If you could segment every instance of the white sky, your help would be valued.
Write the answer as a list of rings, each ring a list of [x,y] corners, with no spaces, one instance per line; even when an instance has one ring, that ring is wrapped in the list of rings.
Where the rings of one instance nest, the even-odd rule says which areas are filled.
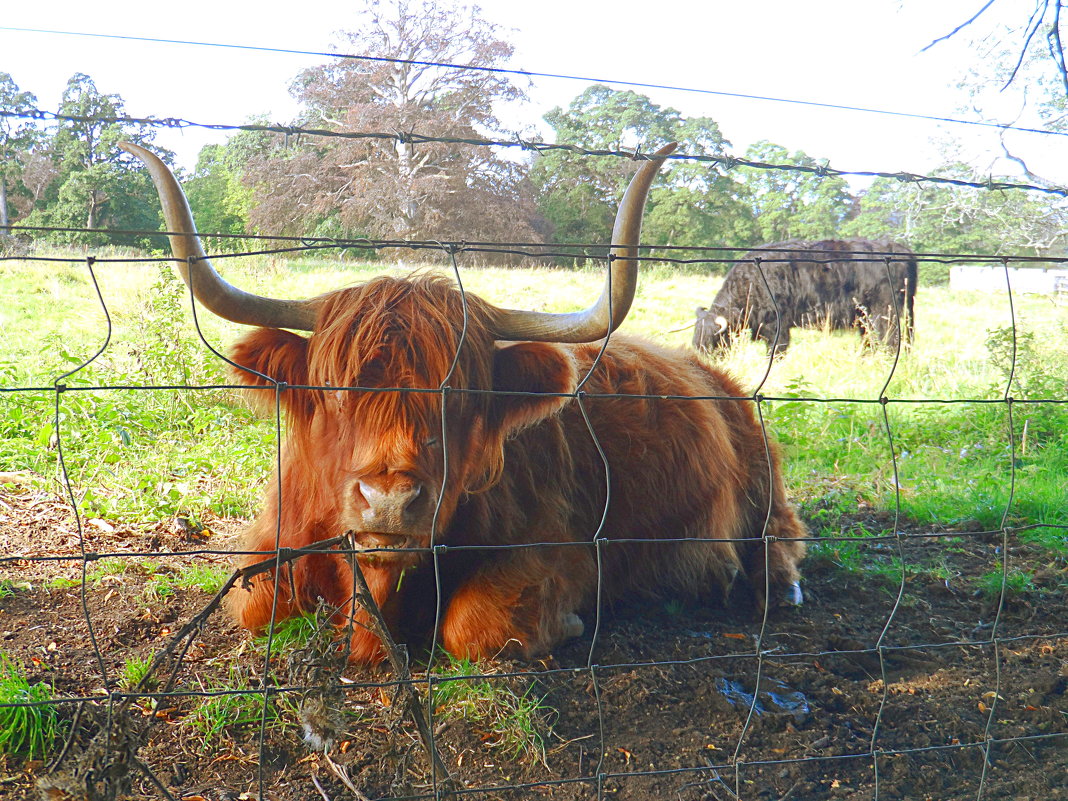
[[[517,48],[511,68],[952,117],[969,116],[956,110],[963,96],[954,86],[974,56],[956,39],[921,54],[921,48],[975,13],[982,0],[777,0],[749,1],[679,0],[671,4],[638,6],[576,0],[481,0],[482,11]],[[42,108],[54,111],[67,80],[77,70],[92,76],[101,92],[121,94],[131,115],[183,118],[202,123],[236,124],[263,113],[274,122],[288,122],[295,110],[287,85],[302,67],[323,61],[319,57],[0,31],[0,71],[9,72],[21,89],[36,93]],[[990,169],[997,142],[995,133],[970,127],[703,94],[637,88],[659,104],[715,119],[739,156],[750,142],[763,139],[828,160],[837,169],[924,173],[943,161],[933,138],[951,139],[983,170]],[[360,1],[310,0],[278,4],[195,0],[169,4],[112,0],[108,4],[47,0],[34,3],[6,3],[0,25],[328,52],[335,43],[333,31],[355,28]],[[540,117],[555,105],[567,105],[589,82],[537,78],[529,103],[500,113],[516,129],[536,124],[552,139]],[[1062,137],[1015,134],[1014,145],[1039,173],[1068,184]],[[178,153],[179,163],[191,168],[203,143],[224,140],[226,134],[190,129],[160,132],[158,142]],[[1008,17],[1025,18],[1032,0],[1001,0],[995,8]],[[1004,162],[995,170],[1012,172]]]

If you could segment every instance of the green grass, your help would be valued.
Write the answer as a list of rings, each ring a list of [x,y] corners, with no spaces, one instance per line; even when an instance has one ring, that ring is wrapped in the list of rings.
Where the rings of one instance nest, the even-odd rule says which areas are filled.
[[[197,706],[183,721],[198,731],[204,738],[203,747],[206,752],[226,733],[232,733],[237,729],[259,726],[265,715],[269,726],[279,721],[279,712],[274,698],[270,699],[265,707],[262,693],[248,692],[250,688],[245,671],[235,666],[230,669],[229,677],[224,681],[213,683],[202,688],[204,692],[213,694],[202,698]]]
[[[722,360],[750,392],[758,388],[769,399],[760,408],[771,432],[782,444],[784,470],[792,495],[809,511],[831,495],[855,510],[859,502],[877,509],[897,510],[920,525],[1000,527],[1004,518],[1009,525],[1068,523],[1068,498],[1061,478],[1068,473],[1068,404],[1014,403],[1011,424],[1004,394],[1027,400],[1068,400],[1068,309],[1034,296],[1016,296],[1015,366],[1007,297],[922,286],[917,299],[916,346],[894,366],[891,354],[865,351],[854,333],[794,330],[794,345],[770,367],[763,345],[738,341]],[[204,347],[193,330],[184,287],[172,277],[168,265],[99,262],[96,269],[114,328],[108,348],[98,359],[63,382],[73,390],[59,394],[59,439],[79,504],[86,515],[145,523],[178,515],[199,519],[251,515],[275,461],[275,424],[252,413],[241,390],[218,388],[194,391],[102,388],[124,386],[216,385],[229,382],[225,365]],[[67,263],[0,262],[0,317],[9,333],[0,351],[0,386],[46,387],[96,351],[105,339],[104,317],[82,261]],[[712,299],[722,279],[665,264],[642,266],[637,300],[621,331],[681,346],[689,343],[694,306]],[[287,260],[255,258],[218,260],[217,265],[236,284],[273,296],[307,297],[387,271],[400,276],[427,265],[338,262],[315,258]],[[585,306],[603,285],[601,270],[467,268],[461,263],[464,287],[502,305],[569,311]],[[57,475],[55,391],[0,393],[0,462],[9,470],[31,470],[48,478]],[[204,337],[222,352],[241,327],[201,314]],[[1066,550],[1065,537],[1050,528],[1022,535],[1054,550]],[[430,254],[431,266],[449,270],[448,259]],[[886,409],[877,402],[892,371]]]
[[[134,655],[125,660],[119,675],[119,685],[122,689],[131,690],[138,686],[147,675],[154,659],[154,652],[144,656]]]
[[[545,751],[543,732],[548,729],[548,708],[533,693],[531,687],[517,694],[506,679],[485,675],[486,665],[477,665],[469,660],[448,656],[446,666],[434,672],[433,705],[437,718],[444,721],[463,720],[473,724],[492,746],[500,749],[509,758],[544,759]]]
[[[60,724],[56,706],[46,703],[53,699],[52,687],[42,682],[31,684],[22,668],[4,654],[0,653],[0,753],[32,759],[41,759],[50,753],[60,733]]]
[[[0,600],[14,596],[19,589],[29,589],[28,583],[23,582],[17,583],[7,579],[0,579]]]
[[[150,575],[158,568],[155,562],[114,557],[109,557],[89,562],[85,565],[84,576],[86,584],[94,585],[109,580],[120,580],[128,574],[135,573]],[[82,579],[80,575],[75,578],[62,576],[54,578],[48,583],[51,588],[67,588],[80,586]]]
[[[157,600],[175,595],[180,590],[198,590],[205,593],[214,594],[221,588],[231,573],[229,569],[217,565],[197,563],[183,568],[176,572],[155,572],[151,574],[144,590],[146,599]]]
[[[272,656],[283,656],[297,650],[306,649],[327,632],[332,636],[334,630],[315,614],[305,614],[288,618],[277,623],[270,635],[266,633],[256,636],[253,642],[258,652],[266,654],[269,643]]]
[[[140,577],[144,578],[143,595],[146,601],[159,601],[176,595],[179,590],[196,590],[213,594],[219,590],[232,572],[226,567],[207,563],[196,563],[178,568],[167,567],[155,561],[135,558],[108,557],[88,564],[85,570],[86,584],[93,585],[109,582],[122,583],[126,578]],[[81,577],[59,576],[49,582],[49,587],[60,589],[81,586]]]
[[[1000,568],[980,576],[977,583],[984,596],[990,600],[997,600],[1001,595],[1004,587],[1005,597],[1010,599],[1035,590],[1035,586],[1033,581],[1034,575],[1030,571],[1011,569],[1006,573]]]

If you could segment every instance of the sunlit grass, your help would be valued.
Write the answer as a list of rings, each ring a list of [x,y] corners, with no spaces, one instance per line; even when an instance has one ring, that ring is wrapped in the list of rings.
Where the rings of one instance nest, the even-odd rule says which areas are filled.
[[[917,299],[915,345],[895,362],[892,353],[866,350],[855,333],[795,330],[791,350],[770,364],[763,344],[740,341],[717,359],[740,379],[747,392],[762,392],[761,414],[782,447],[784,468],[792,494],[809,510],[830,494],[902,513],[922,523],[998,525],[1068,521],[1068,499],[1060,478],[1068,471],[1068,405],[1013,404],[1011,422],[1004,396],[1068,400],[1068,309],[1032,295],[1014,297],[1018,352],[1012,388],[1007,387],[1012,318],[1006,296],[953,292],[947,287],[921,287]],[[55,427],[56,393],[51,390],[0,394],[0,459],[8,470],[29,470],[49,478],[56,476],[58,438],[82,510],[92,516],[147,522],[180,514],[194,517],[251,515],[274,462],[277,433],[273,421],[253,414],[242,391],[223,387],[231,382],[226,366],[201,343],[194,329],[184,286],[170,278],[164,262],[118,263],[100,261],[94,266],[113,326],[109,347],[95,363],[63,381],[71,390],[59,395],[59,431]],[[83,258],[66,263],[0,262],[0,316],[8,334],[0,348],[0,387],[51,386],[61,373],[75,368],[105,341],[104,319]],[[287,261],[265,257],[218,259],[215,265],[234,283],[274,297],[308,297],[385,272],[397,275],[431,269],[453,272],[448,256],[424,250],[399,264],[336,261],[320,257]],[[709,302],[723,280],[692,267],[645,264],[640,273],[638,296],[619,332],[684,347],[690,342],[694,307]],[[568,312],[587,305],[604,283],[603,267],[591,264],[581,269],[474,267],[460,254],[460,276],[465,288],[501,305]],[[208,314],[198,315],[205,339],[222,353],[242,329]],[[1048,532],[1034,535],[1048,547],[1063,547],[1064,537]],[[124,388],[215,385],[198,391]]]
[[[486,673],[487,666],[449,656],[446,665],[435,673],[432,704],[437,718],[445,721],[462,719],[473,725],[490,746],[501,749],[508,758],[544,759],[545,752],[544,737],[549,727],[548,709],[529,687],[517,693],[509,679]]]

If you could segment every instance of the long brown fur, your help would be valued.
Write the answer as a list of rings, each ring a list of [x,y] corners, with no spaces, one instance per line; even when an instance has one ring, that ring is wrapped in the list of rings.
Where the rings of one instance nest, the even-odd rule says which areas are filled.
[[[466,332],[462,296],[451,282],[433,275],[401,280],[382,278],[328,297],[311,338],[259,328],[235,346],[236,363],[290,385],[310,385],[324,389],[284,389],[281,396],[289,418],[279,481],[270,482],[264,509],[245,535],[251,563],[281,547],[300,547],[359,528],[360,481],[388,489],[420,485],[418,547],[443,549],[360,555],[361,567],[392,628],[402,636],[427,638],[434,630],[437,591],[442,592],[438,642],[456,656],[486,657],[505,652],[533,658],[581,630],[580,618],[596,606],[600,561],[602,598],[609,603],[642,596],[726,596],[737,573],[747,577],[759,602],[797,581],[805,531],[785,495],[775,448],[766,442],[749,400],[722,400],[745,395],[730,377],[689,353],[615,335],[594,368],[601,345],[510,344],[491,340],[492,308],[468,294]],[[230,607],[242,624],[254,631],[315,606],[320,598],[338,609],[337,623],[355,619],[350,658],[372,664],[384,656],[362,610],[352,608],[353,579],[347,558],[332,554],[308,556],[231,594]],[[257,387],[271,384],[255,374],[240,372],[241,381]],[[581,400],[569,396],[592,369]],[[430,531],[434,507],[439,505],[436,531]]]

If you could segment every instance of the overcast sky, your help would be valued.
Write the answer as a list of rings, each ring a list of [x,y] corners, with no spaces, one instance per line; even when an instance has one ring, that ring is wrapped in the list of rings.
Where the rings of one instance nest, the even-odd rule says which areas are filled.
[[[963,96],[955,85],[974,57],[960,37],[921,54],[923,47],[974,14],[981,0],[767,0],[760,3],[707,0],[641,5],[565,0],[482,0],[483,13],[517,49],[511,67],[542,73],[690,88],[693,92],[637,88],[658,103],[716,120],[739,156],[748,144],[763,138],[822,159],[838,169],[925,173],[943,161],[935,140],[954,143],[981,169],[989,169],[998,138],[989,130],[879,114],[809,108],[802,105],[723,96],[732,93],[935,116],[975,117],[959,109]],[[101,92],[121,94],[131,115],[183,118],[200,123],[237,124],[264,113],[275,122],[288,122],[296,110],[287,87],[300,68],[324,61],[321,57],[0,30],[0,71],[9,72],[21,89],[36,93],[43,109],[54,110],[67,79],[78,70],[92,76]],[[112,0],[106,5],[65,1],[6,4],[0,26],[171,39],[322,52],[336,49],[335,31],[356,28],[359,2],[320,0],[280,4],[269,12],[265,3],[188,0],[177,4]],[[555,105],[565,105],[589,84],[588,80],[537,78],[528,103],[499,111],[514,129],[536,125],[551,139],[540,117]],[[1015,145],[1039,172],[1068,184],[1062,138],[1015,134]],[[181,165],[192,168],[201,145],[225,139],[225,134],[191,129],[161,132],[157,141],[177,152]],[[1031,0],[1000,0],[995,9],[1005,17],[1027,18]]]

